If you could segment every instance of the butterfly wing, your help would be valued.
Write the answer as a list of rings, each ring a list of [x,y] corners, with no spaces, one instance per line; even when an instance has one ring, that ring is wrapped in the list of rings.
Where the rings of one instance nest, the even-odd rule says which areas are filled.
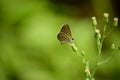
[[[63,27],[62,27],[60,32],[62,32],[69,36],[71,39],[72,37],[72,36],[70,28],[68,24],[64,24]]]
[[[60,32],[57,36],[58,40],[63,44],[71,41],[71,38],[69,36],[62,32]]]

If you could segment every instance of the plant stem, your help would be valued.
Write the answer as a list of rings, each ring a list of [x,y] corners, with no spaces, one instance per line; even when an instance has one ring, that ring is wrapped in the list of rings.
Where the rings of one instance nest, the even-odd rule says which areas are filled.
[[[104,35],[104,37],[108,36],[114,29],[116,27],[112,27],[112,28],[109,32]]]
[[[84,68],[86,69],[84,69],[86,76],[85,80],[90,80],[91,78],[91,74],[89,68],[89,63],[86,59],[84,53],[84,51],[81,52],[81,55],[78,50],[79,49],[76,49],[74,52],[77,52],[75,53],[79,56],[82,56],[82,61],[84,65]],[[76,46],[74,43],[74,45],[72,44],[71,46],[72,48],[76,47],[77,48],[77,47]],[[73,47],[73,46],[74,46],[74,47]]]
[[[115,52],[114,51],[112,55],[111,53],[111,56],[107,58],[107,59],[103,61],[98,63],[98,65],[99,65],[103,64],[107,62],[113,57],[118,54],[119,50],[120,51],[119,47]]]
[[[93,71],[91,76],[91,80],[92,80],[96,71],[98,67],[100,58],[102,47],[102,46],[101,44],[98,48],[98,55],[96,64]]]
[[[96,39],[97,43],[98,51],[98,55],[95,67],[94,67],[91,78],[92,80],[97,69],[99,64],[100,58],[102,51],[102,47],[105,36],[106,29],[107,25],[107,23],[105,23],[103,30],[103,35],[101,39],[99,38]]]

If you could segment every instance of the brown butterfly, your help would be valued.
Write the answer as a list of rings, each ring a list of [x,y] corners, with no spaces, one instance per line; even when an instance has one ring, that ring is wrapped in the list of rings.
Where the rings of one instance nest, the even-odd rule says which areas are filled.
[[[57,36],[57,38],[62,44],[67,43],[73,43],[73,39],[72,36],[71,31],[68,24],[64,24],[61,29]]]

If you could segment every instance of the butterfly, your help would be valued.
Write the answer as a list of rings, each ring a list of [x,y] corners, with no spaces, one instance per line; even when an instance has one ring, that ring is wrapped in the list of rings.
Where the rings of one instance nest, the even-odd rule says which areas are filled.
[[[57,36],[57,39],[62,43],[60,44],[69,43],[73,43],[73,40],[70,28],[68,24],[64,24],[61,29]]]

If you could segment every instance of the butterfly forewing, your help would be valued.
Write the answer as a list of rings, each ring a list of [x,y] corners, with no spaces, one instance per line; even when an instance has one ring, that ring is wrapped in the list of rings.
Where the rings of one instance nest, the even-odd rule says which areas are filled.
[[[64,24],[60,32],[66,33],[66,35],[69,35],[67,36],[72,37],[71,31],[68,24]]]

